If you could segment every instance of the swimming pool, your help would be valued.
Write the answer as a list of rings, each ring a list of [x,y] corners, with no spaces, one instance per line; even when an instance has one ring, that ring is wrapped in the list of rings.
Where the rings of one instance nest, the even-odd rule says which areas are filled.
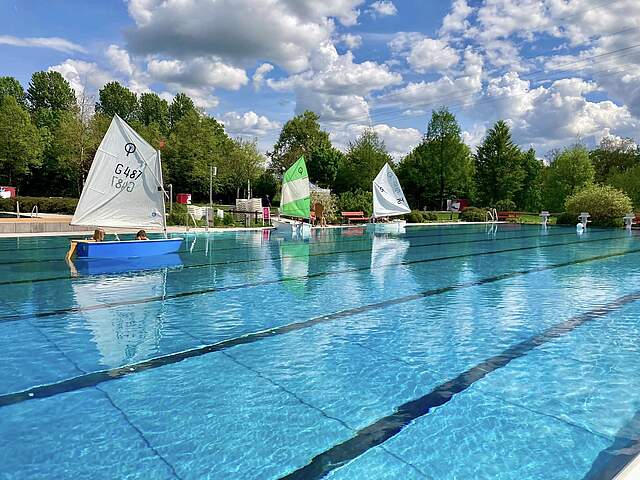
[[[132,267],[141,270],[122,274],[114,264],[78,265],[73,277],[63,258],[69,243],[65,237],[0,238],[0,437],[0,478],[286,479],[611,479],[639,449],[640,427],[640,239],[634,231],[592,229],[578,237],[574,228],[502,225],[495,232],[482,225],[407,228],[406,235],[370,235],[360,228],[315,232],[309,241],[297,241],[255,231],[187,236],[179,256]]]

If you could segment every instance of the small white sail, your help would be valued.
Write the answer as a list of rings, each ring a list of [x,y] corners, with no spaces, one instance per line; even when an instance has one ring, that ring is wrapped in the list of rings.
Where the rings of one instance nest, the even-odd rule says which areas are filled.
[[[375,218],[402,215],[411,212],[397,177],[388,164],[385,164],[373,182],[373,217]]]
[[[164,193],[162,189],[162,172],[159,153],[117,115],[113,119],[97,151],[91,167],[71,224],[110,227],[149,228],[165,228],[164,210]]]

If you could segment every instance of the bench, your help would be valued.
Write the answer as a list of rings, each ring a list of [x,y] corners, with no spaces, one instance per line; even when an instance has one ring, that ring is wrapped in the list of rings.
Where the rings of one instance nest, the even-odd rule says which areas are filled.
[[[341,214],[342,218],[347,220],[348,225],[349,224],[353,221],[368,221],[369,219],[370,218],[364,216],[364,212],[360,211],[355,211],[351,212],[341,212]]]
[[[517,221],[520,216],[521,216],[520,212],[506,211],[500,211],[502,212],[498,212],[497,217],[498,215],[498,221]]]

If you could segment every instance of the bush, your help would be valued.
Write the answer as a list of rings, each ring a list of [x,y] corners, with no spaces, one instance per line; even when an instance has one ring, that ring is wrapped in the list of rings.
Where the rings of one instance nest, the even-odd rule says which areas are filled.
[[[371,216],[373,209],[373,197],[371,191],[358,190],[354,192],[345,192],[340,195],[338,200],[339,212],[348,211],[360,211],[364,212],[365,216]]]
[[[506,200],[501,200],[495,203],[494,208],[499,212],[511,211],[515,211],[517,207],[515,203],[511,200],[505,199]]]
[[[436,222],[439,220],[438,215],[436,212],[428,211],[423,211],[422,214],[423,220],[427,222]]]
[[[16,202],[19,202],[21,213],[29,213],[37,205],[39,213],[45,213],[66,214],[70,215],[74,213],[79,199],[60,197],[35,197],[19,196],[19,197],[7,199],[0,199],[0,210],[16,212]]]
[[[556,225],[575,225],[577,222],[577,217],[569,213],[565,212],[563,213],[562,213],[558,216],[556,221]]]
[[[622,226],[624,215],[633,211],[633,205],[630,198],[621,191],[610,186],[602,185],[592,185],[584,188],[575,194],[567,198],[565,205],[566,212],[574,217],[577,222],[577,216],[582,212],[588,212],[590,215],[590,221],[595,226],[607,227]]]
[[[474,222],[482,222],[486,221],[486,210],[484,209],[473,207],[467,207],[462,210],[459,217],[461,221]]]
[[[185,204],[173,203],[172,213],[167,216],[167,225],[174,226],[185,226],[187,223],[187,208]]]
[[[425,220],[421,211],[417,210],[413,210],[409,213],[404,215],[403,217],[407,222],[412,223],[423,223]]]

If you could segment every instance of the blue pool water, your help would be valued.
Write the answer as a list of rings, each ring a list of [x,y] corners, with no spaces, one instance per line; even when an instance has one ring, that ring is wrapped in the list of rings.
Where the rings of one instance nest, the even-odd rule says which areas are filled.
[[[63,259],[69,242],[65,237],[0,239],[0,474],[2,479],[412,479],[611,479],[640,449],[640,241],[636,232],[592,229],[579,237],[573,228],[502,225],[493,233],[482,225],[408,228],[406,235],[372,235],[359,228],[316,232],[306,241],[250,232],[188,236],[178,257],[127,264],[136,271],[123,274],[121,266],[107,263],[69,266]]]

